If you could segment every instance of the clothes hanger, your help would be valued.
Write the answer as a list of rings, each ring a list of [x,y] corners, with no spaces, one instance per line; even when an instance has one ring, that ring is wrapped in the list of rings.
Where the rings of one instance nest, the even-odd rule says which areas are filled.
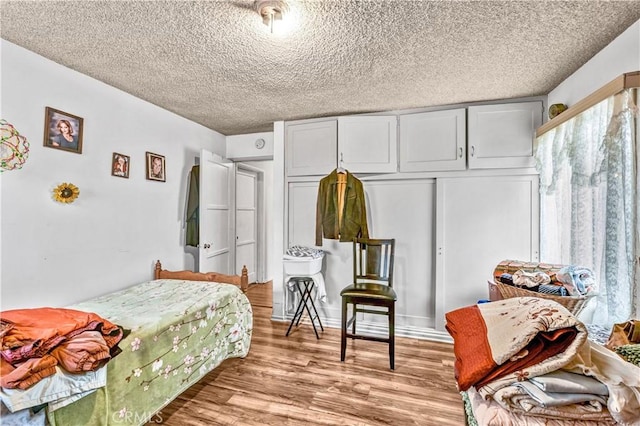
[[[338,166],[336,170],[336,172],[340,174],[344,174],[347,172],[345,168],[343,166],[343,155],[341,152],[340,157],[340,161]]]

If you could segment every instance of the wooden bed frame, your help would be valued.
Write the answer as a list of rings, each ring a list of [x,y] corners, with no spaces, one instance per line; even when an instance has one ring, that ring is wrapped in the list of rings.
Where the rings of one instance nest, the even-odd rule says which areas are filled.
[[[242,270],[242,275],[229,275],[213,272],[202,273],[185,270],[181,271],[175,271],[163,270],[161,263],[158,259],[155,266],[155,279],[174,279],[198,281],[207,281],[233,284],[240,287],[243,292],[246,292],[248,288],[248,271],[245,265]]]
[[[155,279],[171,279],[185,281],[206,281],[195,287],[201,290],[189,295],[189,283],[175,283],[182,289],[184,297],[180,302],[190,307],[183,311],[157,312],[156,324],[146,317],[139,321],[134,319],[129,323],[137,326],[118,344],[122,348],[136,345],[134,350],[125,350],[107,364],[107,384],[93,396],[82,398],[56,410],[46,412],[50,423],[59,425],[76,424],[101,424],[116,426],[122,423],[140,426],[158,417],[167,401],[174,400],[186,387],[194,384],[213,368],[213,359],[217,359],[216,366],[224,359],[246,356],[250,347],[252,316],[251,305],[246,297],[238,297],[237,291],[246,291],[248,284],[247,268],[243,266],[242,275],[229,275],[212,272],[208,273],[163,270],[161,263],[157,260],[154,273]],[[154,363],[166,357],[177,359],[172,350],[176,337],[189,346],[180,346],[188,353],[193,350],[197,356],[206,345],[213,344],[219,339],[225,342],[220,354],[221,360],[212,356],[205,373],[201,368],[206,364],[194,362],[194,370],[181,379],[176,379],[170,383],[163,380],[155,384],[154,391],[145,394],[146,390],[142,385],[149,386],[158,376],[155,370]],[[138,306],[145,303],[144,297],[133,288],[115,292],[114,297],[124,297],[121,292],[132,291],[132,295],[140,298],[128,310],[117,302],[97,299],[71,306],[81,308],[91,305],[91,311],[104,315],[100,307],[102,303],[106,312],[136,313],[138,308],[156,313],[158,300],[150,300],[150,305]],[[202,332],[186,327],[180,332],[180,326],[196,319],[210,306],[214,306],[215,313],[209,324],[198,325],[197,330],[204,328]],[[141,411],[126,411],[126,418],[119,417],[124,402],[130,400]],[[207,286],[206,282],[229,283],[238,288]],[[197,332],[210,339],[210,344],[195,338],[187,340]],[[239,339],[231,344],[231,330],[239,327]],[[170,310],[174,301],[164,298],[162,306]],[[225,332],[218,335],[215,328],[219,324]],[[168,371],[173,368],[165,358],[164,363]],[[139,369],[144,376],[135,376],[134,369]],[[138,345],[149,345],[143,350],[137,351]],[[217,300],[227,300],[223,305],[218,305]],[[175,366],[174,373],[183,368]],[[174,286],[159,285],[159,287],[170,288]],[[153,285],[145,280],[142,285]]]

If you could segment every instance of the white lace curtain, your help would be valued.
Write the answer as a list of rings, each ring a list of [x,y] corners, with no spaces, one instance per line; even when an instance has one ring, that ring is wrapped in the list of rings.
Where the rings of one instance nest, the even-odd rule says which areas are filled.
[[[638,288],[636,277],[640,243],[638,239],[639,183],[637,170],[638,154],[637,126],[638,110],[635,104],[636,89],[628,89],[596,105],[539,137],[537,141],[536,166],[540,176],[540,199],[541,213],[540,222],[541,260],[546,262],[581,265],[592,269],[598,281],[599,289],[593,323],[606,326],[625,321],[638,314],[635,310]]]

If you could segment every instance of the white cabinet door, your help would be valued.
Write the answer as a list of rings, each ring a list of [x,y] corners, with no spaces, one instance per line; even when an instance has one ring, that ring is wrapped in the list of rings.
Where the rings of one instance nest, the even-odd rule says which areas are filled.
[[[393,173],[397,171],[397,116],[356,116],[354,117],[338,117],[338,164],[354,173]]]
[[[466,112],[464,108],[459,109],[400,115],[400,172],[442,171],[451,170],[464,170],[466,166]]]
[[[475,106],[468,107],[468,154],[469,168],[508,168],[533,167],[535,163],[533,155],[533,145],[535,129],[541,125],[543,109],[540,101],[530,102]]]
[[[488,299],[488,280],[492,279],[493,270],[500,261],[507,259],[538,261],[539,233],[539,218],[538,175],[533,175],[515,176],[443,178],[436,181],[436,329],[444,331],[445,313],[457,308],[474,304],[481,299]]]
[[[336,168],[337,162],[337,120],[328,120],[316,122],[292,124],[286,125],[286,171],[288,176],[301,176],[326,175]]]

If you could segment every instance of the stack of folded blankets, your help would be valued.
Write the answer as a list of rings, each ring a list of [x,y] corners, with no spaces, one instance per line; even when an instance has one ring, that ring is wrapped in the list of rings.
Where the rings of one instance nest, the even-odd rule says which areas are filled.
[[[506,426],[527,425],[640,425],[640,368],[624,360],[614,352],[587,339],[587,328],[564,307],[555,301],[536,297],[517,297],[489,303],[480,304],[457,309],[446,314],[446,328],[454,339],[455,375],[458,386],[469,406],[469,424]]]
[[[41,308],[9,310],[0,312],[0,418],[0,423],[8,425],[45,424],[44,406],[53,411],[65,406],[105,386],[107,381],[106,364],[123,350],[118,346],[125,334],[123,329],[94,313],[62,308]]]

